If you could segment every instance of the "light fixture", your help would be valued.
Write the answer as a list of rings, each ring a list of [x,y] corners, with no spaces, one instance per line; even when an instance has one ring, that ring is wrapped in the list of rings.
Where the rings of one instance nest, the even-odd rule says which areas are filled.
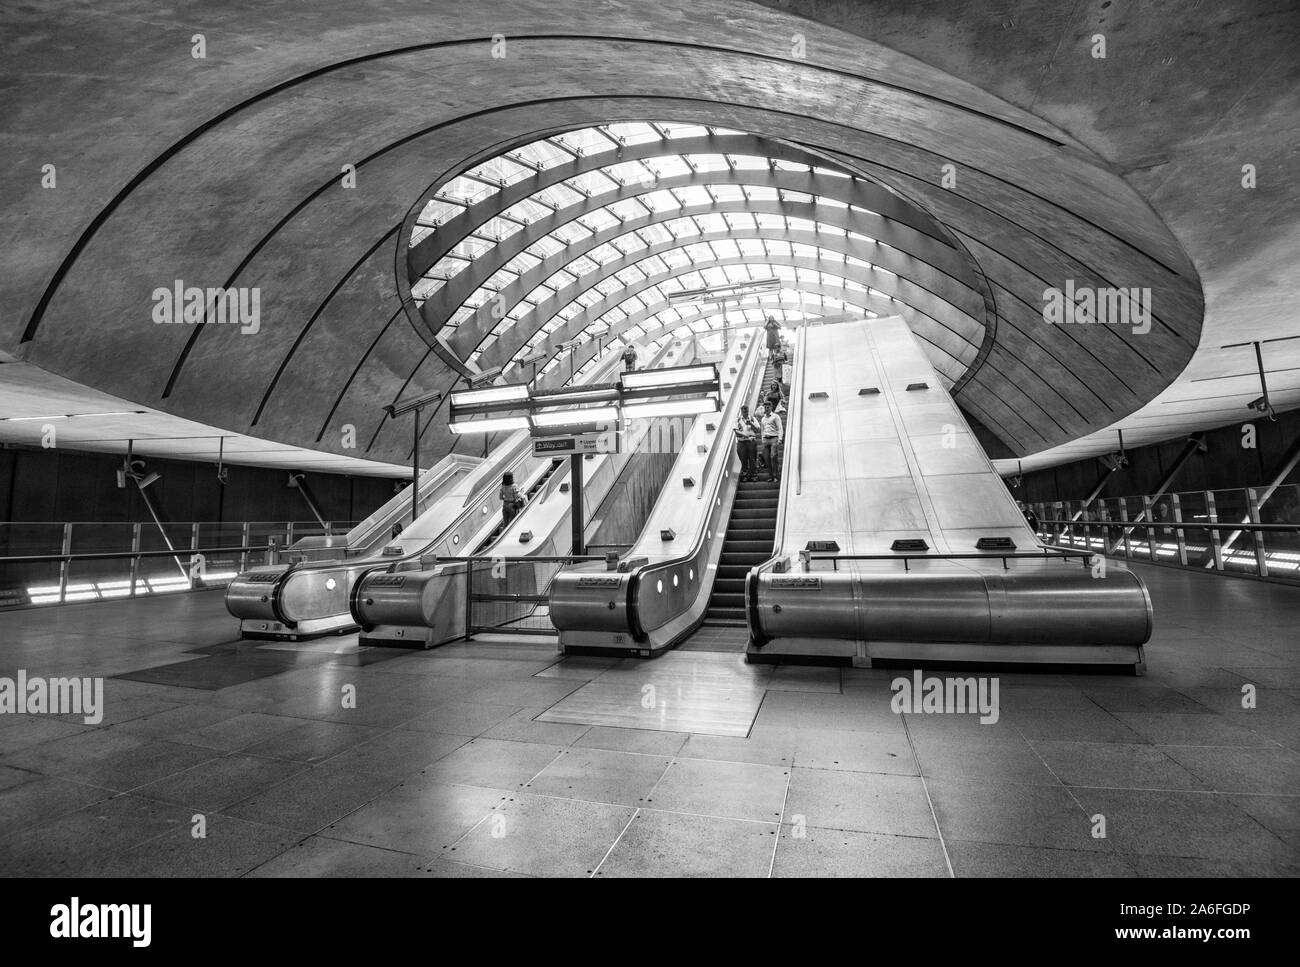
[[[402,415],[413,410],[418,410],[442,399],[442,392],[433,392],[399,403],[394,403],[384,407],[385,412],[392,418]]]
[[[529,427],[527,418],[522,416],[510,416],[448,423],[448,428],[451,433],[458,435],[477,433],[488,433],[526,429]]]
[[[471,387],[475,387],[492,381],[502,375],[504,366],[497,366],[486,370],[483,370],[477,373],[468,375],[465,378]]]
[[[718,400],[713,397],[702,397],[657,402],[629,404],[623,408],[623,416],[627,419],[652,418],[664,416],[693,415],[718,411]]]
[[[716,378],[716,371],[713,365],[691,366],[623,373],[621,377],[621,382],[624,389],[643,389],[663,387],[674,387],[682,384],[706,382]]]
[[[552,410],[537,413],[532,418],[534,425],[544,427],[550,427],[577,424],[614,422],[619,415],[616,406],[608,405],[574,409]]]
[[[451,393],[451,402],[454,407],[461,407],[469,405],[515,401],[525,401],[528,397],[528,388],[526,384],[511,384],[504,386],[473,390],[459,391]]]

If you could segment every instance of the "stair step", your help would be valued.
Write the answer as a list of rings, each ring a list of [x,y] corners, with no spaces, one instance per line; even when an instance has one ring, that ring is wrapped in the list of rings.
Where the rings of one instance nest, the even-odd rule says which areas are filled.
[[[752,567],[762,563],[770,557],[770,553],[752,553],[748,552],[729,554],[724,552],[720,557],[719,562],[720,566],[741,565],[748,567]]]
[[[732,541],[729,537],[723,546],[723,553],[768,553],[771,549],[771,541],[755,540]]]
[[[716,621],[720,622],[725,621],[741,623],[745,623],[746,614],[744,608],[718,608],[716,609],[711,607],[706,612],[706,621],[712,622]]]
[[[727,593],[723,594],[715,593],[710,597],[709,609],[719,608],[738,609],[743,610],[745,602],[743,593]]]

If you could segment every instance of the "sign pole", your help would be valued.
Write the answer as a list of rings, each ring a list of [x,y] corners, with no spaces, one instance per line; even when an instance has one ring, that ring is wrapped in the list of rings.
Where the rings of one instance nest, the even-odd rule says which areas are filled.
[[[584,454],[574,452],[570,457],[572,548],[571,553],[575,556],[581,556],[585,554],[583,511],[583,470]]]

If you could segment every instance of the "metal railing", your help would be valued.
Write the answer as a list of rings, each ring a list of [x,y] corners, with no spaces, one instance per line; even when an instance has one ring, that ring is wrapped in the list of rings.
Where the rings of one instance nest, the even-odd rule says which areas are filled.
[[[1093,555],[1091,551],[1076,551],[1053,548],[1043,548],[1037,551],[999,551],[947,553],[848,554],[828,552],[798,552],[805,574],[811,570],[811,563],[817,561],[832,561],[832,571],[839,571],[839,562],[868,561],[903,561],[905,571],[910,571],[910,561],[982,560],[996,560],[1001,562],[1004,570],[1009,570],[1008,561],[1013,559],[1058,560],[1067,561],[1073,558],[1081,558],[1085,568]]]
[[[253,565],[276,561],[281,553],[299,539],[346,533],[350,523],[287,522],[185,523],[157,525],[150,523],[0,523],[0,609],[90,602],[222,586]]]
[[[477,633],[504,632],[523,634],[553,635],[557,632],[550,620],[548,603],[551,584],[557,574],[566,567],[579,562],[605,561],[604,555],[570,555],[543,557],[472,557],[465,559],[467,574],[465,585],[465,626],[467,639]]]
[[[1039,518],[1040,533],[1047,542],[1062,548],[1087,548],[1091,553],[1157,564],[1293,583],[1300,582],[1300,489],[1295,484],[1278,487],[1168,493],[1162,495],[1097,499],[1091,502],[1068,501],[1028,503]]]

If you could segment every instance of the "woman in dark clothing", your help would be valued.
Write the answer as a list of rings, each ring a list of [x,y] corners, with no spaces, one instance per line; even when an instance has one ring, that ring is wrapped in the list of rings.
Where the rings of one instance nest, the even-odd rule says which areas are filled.
[[[766,347],[769,352],[775,352],[781,348],[780,326],[772,316],[769,316],[765,325],[766,337]]]
[[[509,525],[516,516],[524,503],[524,498],[514,483],[513,473],[505,472],[503,476],[499,494],[501,500],[504,525]]]

